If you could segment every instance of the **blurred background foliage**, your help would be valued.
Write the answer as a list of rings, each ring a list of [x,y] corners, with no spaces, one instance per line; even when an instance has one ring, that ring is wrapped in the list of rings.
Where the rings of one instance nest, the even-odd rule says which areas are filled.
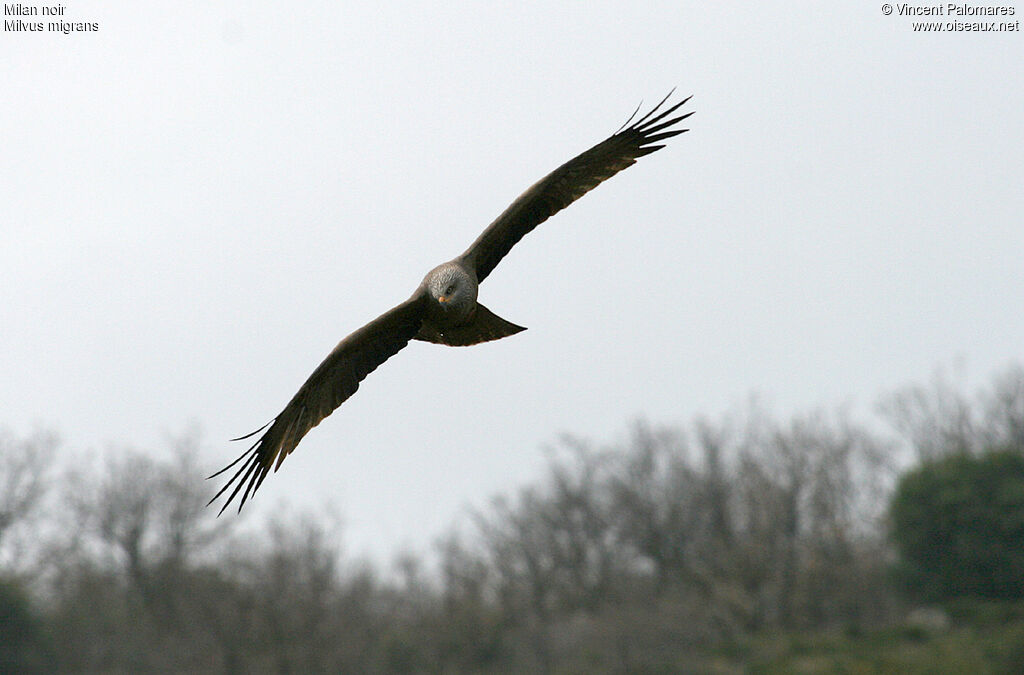
[[[971,397],[941,378],[885,396],[870,419],[858,420],[847,410],[809,413],[781,422],[756,403],[717,419],[699,418],[684,427],[657,427],[637,421],[621,440],[602,444],[566,435],[552,446],[546,475],[458,520],[429,553],[400,552],[389,569],[349,557],[342,548],[342,519],[332,512],[294,513],[283,507],[267,522],[214,515],[195,432],[173,440],[165,451],[111,450],[99,456],[77,456],[71,471],[56,461],[68,453],[54,434],[0,435],[0,673],[315,673],[1024,672],[1024,435],[1024,369],[1012,365]]]

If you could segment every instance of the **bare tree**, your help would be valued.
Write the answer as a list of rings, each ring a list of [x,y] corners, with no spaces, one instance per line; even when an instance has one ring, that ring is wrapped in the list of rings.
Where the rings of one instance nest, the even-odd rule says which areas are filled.
[[[1024,366],[1012,365],[995,374],[990,384],[971,398],[939,371],[929,385],[907,386],[883,398],[878,409],[887,420],[910,444],[920,461],[928,461],[959,453],[974,454],[996,448],[1024,451]]]
[[[0,430],[0,571],[28,574],[36,565],[41,549],[36,525],[43,503],[52,484],[51,473],[58,441],[53,433],[38,431],[24,439],[18,439],[5,430]]]
[[[339,556],[337,535],[324,526],[322,519],[306,514],[291,519],[277,515],[268,523],[269,545],[260,557],[253,581],[261,617],[260,641],[272,659],[275,672],[282,674],[330,672],[332,630],[338,626],[332,620],[331,612],[339,585],[339,572],[337,566]]]
[[[642,561],[653,568],[657,593],[667,590],[672,580],[687,573],[693,552],[696,521],[693,505],[699,479],[697,473],[686,460],[686,446],[684,436],[670,430],[655,430],[642,421],[634,425],[629,445],[619,456],[619,466],[610,479],[609,483],[622,544],[632,548]]]
[[[941,371],[937,371],[929,386],[916,385],[909,386],[883,398],[879,406],[880,412],[911,445],[919,460],[926,461],[938,458],[949,454],[978,452],[983,442],[976,408],[962,391],[945,377]]]
[[[196,437],[187,435],[173,441],[169,460],[158,460],[148,453],[132,450],[108,452],[99,475],[79,471],[72,476],[74,488],[68,496],[81,534],[89,540],[83,544],[98,556],[98,562],[122,566],[133,583],[143,584],[147,573],[157,570],[180,570],[199,563],[229,538],[230,531],[239,523],[237,519],[218,519],[204,506],[209,498],[203,470],[197,460],[198,450]]]
[[[54,578],[55,595],[65,603],[56,610],[61,622],[81,638],[80,649],[65,652],[67,669],[96,669],[108,659],[131,664],[131,669],[204,672],[218,663],[217,629],[230,618],[209,604],[225,602],[208,591],[223,590],[216,573],[209,569],[237,521],[217,518],[204,507],[208,498],[203,469],[197,463],[197,442],[193,435],[173,440],[169,459],[161,460],[135,450],[109,451],[97,469],[84,464],[66,478],[67,524],[73,535],[63,546],[62,571]],[[78,614],[75,605],[93,605],[97,613],[91,620]],[[106,630],[116,630],[117,639],[102,638],[105,620],[113,623]]]
[[[1003,372],[996,375],[990,389],[981,394],[981,404],[984,422],[983,427],[986,447],[1008,449],[1024,453],[1024,366],[1012,365]]]
[[[891,478],[890,444],[850,421],[845,411],[833,416],[817,413],[796,418],[785,428],[764,419],[742,449],[738,480],[739,538],[743,541],[738,559],[742,561],[744,585],[756,600],[753,626],[776,623],[786,626],[816,625],[856,615],[860,610],[851,606],[857,594],[846,590],[864,581],[854,574],[859,559],[856,552],[866,544],[876,547],[881,538],[880,525],[885,500],[879,498]]]

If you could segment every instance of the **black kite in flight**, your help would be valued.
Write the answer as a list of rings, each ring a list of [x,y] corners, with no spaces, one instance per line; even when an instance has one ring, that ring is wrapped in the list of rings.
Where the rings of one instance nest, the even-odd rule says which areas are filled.
[[[631,124],[639,108],[616,133],[553,171],[519,196],[473,243],[462,255],[431,270],[410,298],[343,339],[309,377],[277,417],[263,427],[235,441],[264,432],[248,450],[212,478],[242,462],[241,467],[210,501],[210,504],[234,485],[220,512],[242,491],[239,510],[262,483],[273,465],[275,472],[307,433],[356,392],[362,379],[414,339],[452,346],[466,346],[510,336],[525,329],[500,318],[477,301],[478,286],[526,233],[610,177],[635,163],[636,159],[664,147],[657,143],[688,130],[671,128],[693,112],[671,117],[690,97],[659,112],[671,93],[644,116]]]

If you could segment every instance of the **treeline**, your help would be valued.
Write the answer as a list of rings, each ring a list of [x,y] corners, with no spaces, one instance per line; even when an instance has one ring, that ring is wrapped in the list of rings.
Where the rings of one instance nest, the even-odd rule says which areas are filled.
[[[836,628],[855,632],[899,620],[915,599],[901,572],[901,556],[890,535],[890,500],[901,473],[951,456],[975,458],[993,450],[1024,455],[1024,370],[1015,366],[1000,374],[977,396],[967,396],[942,379],[886,397],[873,418],[861,422],[845,412],[808,414],[782,423],[756,405],[717,420],[699,419],[685,428],[657,428],[637,422],[623,440],[602,447],[572,436],[559,440],[544,478],[481,509],[442,538],[430,556],[403,555],[390,571],[341,556],[338,519],[322,514],[283,514],[261,524],[215,516],[193,436],[178,440],[165,461],[136,451],[111,452],[98,463],[67,474],[55,469],[59,444],[51,435],[0,436],[0,672],[131,673],[357,673],[680,672],[705,669],[711,650],[746,636],[773,631]]]

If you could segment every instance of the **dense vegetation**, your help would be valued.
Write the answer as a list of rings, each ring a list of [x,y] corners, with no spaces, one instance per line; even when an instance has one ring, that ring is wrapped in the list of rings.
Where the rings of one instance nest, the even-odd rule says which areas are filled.
[[[1024,610],[1008,600],[1024,589],[1024,370],[1011,368],[971,399],[941,381],[892,394],[880,408],[890,427],[841,414],[808,414],[782,424],[757,406],[719,420],[700,419],[684,429],[660,429],[638,422],[625,440],[603,447],[569,436],[560,441],[543,479],[495,501],[441,538],[431,556],[404,555],[386,572],[340,555],[337,521],[322,514],[284,515],[261,525],[213,515],[192,438],[182,439],[164,461],[134,450],[109,454],[99,466],[64,475],[54,467],[60,444],[48,435],[0,436],[0,672],[386,673],[629,672],[931,672],[951,664],[972,672],[1014,672],[1024,661]]]
[[[892,501],[893,538],[901,555],[901,570],[908,584],[922,596],[935,600],[964,596],[1000,599],[1024,598],[1024,453],[992,450],[980,456],[954,455],[926,464],[902,477]]]

